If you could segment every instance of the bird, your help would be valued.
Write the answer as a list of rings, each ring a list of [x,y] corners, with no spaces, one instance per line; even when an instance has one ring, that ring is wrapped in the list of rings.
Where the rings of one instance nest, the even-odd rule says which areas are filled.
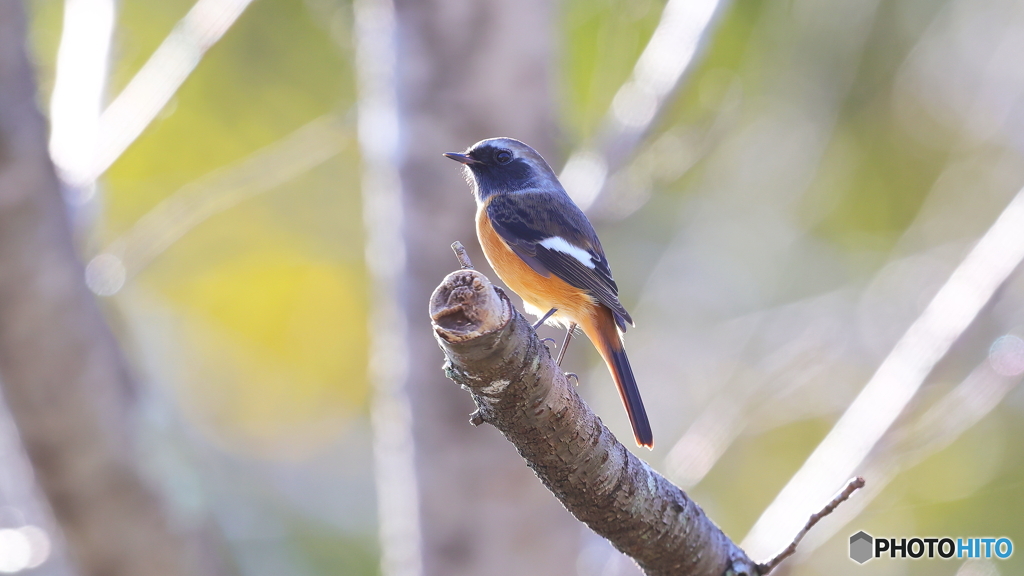
[[[545,159],[527,144],[513,138],[501,137],[482,140],[461,153],[449,152],[442,155],[462,164],[476,201],[476,231],[484,254],[493,269],[506,286],[521,297],[527,312],[540,318],[534,329],[545,323],[568,329],[558,363],[577,325],[593,343],[610,371],[630,421],[637,445],[653,449],[653,434],[634,375],[623,345],[623,334],[634,322],[618,298],[618,288],[597,234],[584,213],[572,200]]]

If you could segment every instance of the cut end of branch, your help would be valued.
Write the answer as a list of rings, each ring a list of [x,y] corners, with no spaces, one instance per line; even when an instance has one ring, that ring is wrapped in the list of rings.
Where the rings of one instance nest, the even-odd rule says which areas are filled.
[[[449,274],[434,292],[430,302],[430,313],[435,331],[439,336],[450,342],[462,342],[494,331],[504,326],[511,319],[512,313],[510,304],[502,298],[487,278],[474,270],[461,270]]]

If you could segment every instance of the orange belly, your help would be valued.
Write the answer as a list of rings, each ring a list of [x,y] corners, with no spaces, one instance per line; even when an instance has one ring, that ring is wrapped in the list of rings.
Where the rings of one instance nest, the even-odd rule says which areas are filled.
[[[537,273],[512,250],[491,226],[484,207],[479,207],[476,218],[477,232],[483,251],[488,261],[501,280],[513,291],[523,299],[526,311],[540,317],[554,307],[559,310],[546,322],[557,325],[581,324],[596,313],[596,300],[585,291],[568,284],[553,274],[547,278]]]

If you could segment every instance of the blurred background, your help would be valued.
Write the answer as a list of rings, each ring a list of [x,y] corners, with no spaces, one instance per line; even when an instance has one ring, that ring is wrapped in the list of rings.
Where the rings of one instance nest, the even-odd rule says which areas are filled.
[[[876,536],[1005,536],[1024,544],[1024,275],[1018,270],[1024,239],[1024,4],[1007,0],[588,0],[497,2],[355,0],[33,0],[25,3],[41,108],[51,120],[51,149],[90,288],[100,301],[138,382],[139,452],[143,468],[167,499],[175,525],[214,525],[240,575],[638,574],[631,562],[565,514],[493,429],[468,426],[469,396],[444,379],[425,308],[430,291],[458,264],[447,246],[460,239],[487,274],[472,231],[473,201],[456,165],[440,156],[490,136],[517,136],[541,150],[597,227],[635,326],[626,342],[653,424],[657,447],[637,454],[688,492],[756,561],[768,558],[853,474],[865,475],[869,486],[813,532],[779,574],[1005,576],[1024,573],[1024,554],[1004,560],[849,561],[847,538],[860,529]],[[0,410],[0,572],[33,575],[75,573],[5,408]],[[588,343],[576,342],[562,366],[580,374],[580,392],[620,439],[631,434],[608,374]]]

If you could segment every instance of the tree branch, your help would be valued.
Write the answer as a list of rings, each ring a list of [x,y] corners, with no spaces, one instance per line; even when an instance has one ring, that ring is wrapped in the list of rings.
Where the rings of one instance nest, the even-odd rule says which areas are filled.
[[[865,486],[865,480],[861,477],[855,477],[849,481],[846,487],[840,492],[823,508],[819,512],[812,514],[805,525],[797,534],[786,548],[767,562],[757,565],[761,574],[768,574],[784,560],[795,553],[801,541],[812,528],[822,519],[829,515],[841,504],[850,498],[856,491]]]
[[[459,241],[455,241],[451,246],[463,270],[470,269],[474,269],[474,267],[463,244]]]
[[[738,545],[726,536],[685,493],[627,450],[579,397],[529,323],[513,307],[505,294],[472,266],[460,241],[451,245],[463,269],[449,274],[433,293],[429,307],[435,337],[446,356],[445,375],[471,393],[477,408],[469,420],[474,425],[491,423],[511,442],[542,482],[574,516],[636,561],[648,576],[766,576],[793,553],[807,532],[865,485],[864,478],[857,477],[810,519],[783,551],[765,563],[755,564]]]
[[[132,383],[119,349],[84,281],[84,272],[76,256],[56,176],[46,151],[46,125],[36,106],[34,81],[26,54],[24,19],[20,2],[0,2],[0,370],[5,397],[39,482],[62,529],[74,560],[83,575],[125,576],[132,575],[175,576],[212,574],[214,568],[204,562],[202,544],[171,528],[160,501],[144,479],[136,460],[133,438]]]
[[[757,576],[760,568],[706,516],[700,507],[683,492],[628,451],[601,422],[576,393],[532,329],[531,324],[514,310],[507,297],[493,286],[485,276],[471,269],[450,273],[431,298],[430,311],[437,340],[447,356],[446,375],[471,392],[478,409],[473,419],[494,425],[514,445],[536,475],[573,515],[612,543],[616,548],[633,558],[649,576]]]

